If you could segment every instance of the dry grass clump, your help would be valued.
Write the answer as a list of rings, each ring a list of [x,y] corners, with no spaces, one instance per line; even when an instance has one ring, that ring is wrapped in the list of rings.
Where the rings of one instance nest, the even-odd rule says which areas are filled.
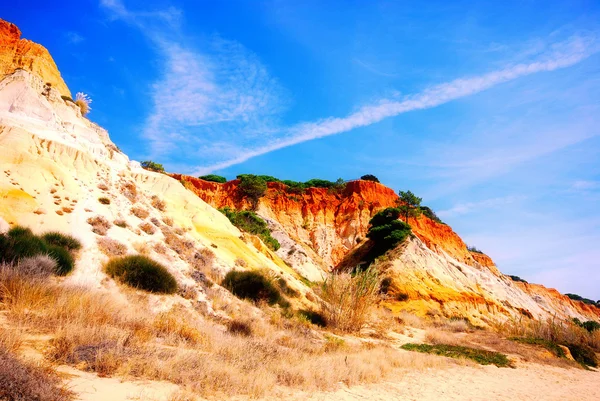
[[[109,188],[107,184],[105,183],[101,183],[97,185],[98,189],[102,190],[103,191],[107,191]]]
[[[67,390],[56,373],[49,368],[47,368],[22,361],[2,346],[0,346],[0,400],[13,401],[65,401],[73,399],[71,392]]]
[[[91,106],[90,105],[92,102],[91,98],[86,94],[81,92],[76,93],[76,98],[74,102],[79,108],[81,112],[82,116],[86,116],[91,110]]]
[[[92,231],[96,234],[104,236],[112,226],[112,225],[107,219],[102,216],[98,215],[98,216],[88,218],[86,222],[92,226]]]
[[[166,216],[162,218],[163,222],[163,223],[170,227],[172,227],[174,223],[173,219],[170,217]]]
[[[151,198],[151,205],[156,209],[164,212],[166,209],[166,203],[156,195],[153,195]]]
[[[105,237],[97,238],[98,247],[102,253],[109,257],[122,256],[127,253],[127,246],[119,241],[109,238]]]
[[[57,263],[55,259],[47,255],[37,255],[19,260],[15,267],[8,265],[0,266],[0,269],[7,268],[13,268],[18,269],[19,273],[27,276],[44,277],[48,277],[54,274],[57,270]]]
[[[111,201],[109,198],[105,197],[99,197],[98,200],[101,204],[108,205],[112,202]]]
[[[130,209],[130,210],[133,215],[141,219],[144,219],[148,217],[149,215],[149,211],[144,208],[139,206],[135,206]]]
[[[127,228],[128,226],[127,222],[123,219],[117,219],[113,221],[113,223],[114,225],[122,228]]]
[[[121,194],[125,196],[131,203],[135,203],[137,199],[138,196],[137,187],[134,182],[129,181],[127,181],[121,184]]]
[[[152,235],[156,233],[156,227],[149,222],[142,222],[138,227],[144,232],[149,235]]]
[[[443,344],[454,345],[454,346],[464,344],[464,342],[457,336],[452,333],[448,333],[448,332],[433,328],[431,328],[426,331],[425,336],[425,341],[430,344],[443,345]]]
[[[332,327],[345,332],[359,331],[363,326],[367,320],[369,311],[376,301],[378,296],[379,288],[379,278],[374,270],[369,269],[357,273],[353,276],[347,273],[335,273],[330,275],[321,285],[318,292],[322,300],[322,312],[328,326]]]

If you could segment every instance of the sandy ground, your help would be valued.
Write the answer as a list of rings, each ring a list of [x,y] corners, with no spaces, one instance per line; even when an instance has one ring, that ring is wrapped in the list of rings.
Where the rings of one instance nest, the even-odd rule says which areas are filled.
[[[416,372],[408,372],[399,376],[397,380],[349,388],[341,386],[340,390],[333,392],[308,393],[285,390],[279,396],[265,398],[264,401],[297,400],[330,401],[346,401],[361,400],[378,401],[401,400],[411,401],[476,400],[541,400],[545,401],[560,400],[600,400],[600,372],[561,368],[531,364],[522,364],[517,369],[499,368],[491,366],[476,367],[466,366],[454,366],[448,369],[433,369]],[[79,401],[98,401],[102,400],[121,401],[139,400],[144,401],[166,401],[177,390],[177,386],[169,383],[152,381],[122,382],[116,378],[101,378],[94,374],[78,371],[72,368],[62,366],[58,369],[61,373],[69,375],[66,379],[68,387],[77,393]],[[247,399],[235,397],[235,401]]]

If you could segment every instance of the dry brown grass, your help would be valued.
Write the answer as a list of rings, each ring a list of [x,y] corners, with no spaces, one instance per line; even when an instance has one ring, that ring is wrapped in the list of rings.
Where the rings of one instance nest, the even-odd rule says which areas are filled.
[[[133,215],[141,219],[144,219],[148,217],[150,215],[149,214],[148,210],[140,206],[135,206],[130,209],[130,210]]]
[[[65,401],[73,399],[72,393],[68,391],[54,371],[47,367],[22,361],[18,357],[0,345],[0,400],[13,401]]]
[[[364,326],[371,308],[376,303],[379,289],[379,280],[375,271],[369,269],[353,276],[347,273],[335,273],[330,275],[322,284],[318,291],[322,301],[322,313],[327,323],[327,325],[336,329],[347,332],[358,331]]]
[[[128,226],[127,222],[123,219],[117,219],[113,221],[113,223],[114,225],[122,228],[127,228]]]
[[[127,252],[127,246],[119,241],[109,238],[105,237],[97,238],[98,247],[102,253],[109,257],[124,256]]]
[[[106,235],[108,231],[112,226],[112,225],[107,219],[102,216],[98,215],[98,216],[88,218],[86,222],[92,226],[92,231],[97,234],[102,236]]]
[[[156,195],[153,195],[151,198],[151,205],[156,209],[160,211],[165,211],[166,209],[166,203]]]
[[[121,184],[121,194],[123,194],[131,203],[135,203],[137,199],[138,195],[136,184],[130,181],[126,181]]]
[[[144,232],[149,235],[152,235],[156,233],[156,227],[149,222],[142,222],[138,227]]]
[[[311,391],[336,389],[341,382],[349,385],[379,381],[394,374],[400,368],[415,369],[440,366],[440,358],[401,352],[379,345],[344,345],[338,340],[329,340],[299,324],[283,323],[279,326],[271,324],[258,315],[250,323],[253,333],[247,337],[230,333],[220,324],[182,307],[158,314],[148,310],[147,301],[125,303],[107,294],[86,288],[66,286],[41,278],[24,277],[12,271],[0,277],[0,299],[11,324],[54,336],[46,355],[53,361],[75,365],[79,368],[96,372],[100,375],[112,375],[170,381],[201,395],[219,398],[236,395],[257,397],[274,392],[277,386],[287,386]],[[245,302],[238,301],[240,305],[257,310]],[[240,310],[241,314],[249,316],[248,311]],[[282,316],[280,322],[288,322]]]

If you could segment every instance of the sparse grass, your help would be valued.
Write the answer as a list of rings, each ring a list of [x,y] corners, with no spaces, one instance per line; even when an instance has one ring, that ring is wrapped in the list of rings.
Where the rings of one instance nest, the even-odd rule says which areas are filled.
[[[508,340],[514,341],[525,344],[536,345],[540,346],[546,349],[550,352],[557,357],[561,358],[565,358],[566,354],[562,347],[561,347],[556,343],[546,340],[537,338],[523,337],[512,337]]]
[[[105,197],[99,197],[98,200],[101,204],[108,205],[112,202],[111,201],[109,198]]]
[[[156,209],[160,211],[165,211],[166,209],[166,203],[156,195],[153,195],[151,198],[151,205]]]
[[[307,391],[325,391],[337,389],[340,382],[348,386],[379,381],[396,376],[398,369],[426,369],[447,364],[438,358],[428,355],[402,353],[391,348],[372,344],[367,346],[348,344],[342,339],[331,336],[325,339],[296,324],[289,329],[259,321],[250,338],[224,332],[218,325],[196,313],[179,308],[159,314],[151,311],[146,301],[137,302],[135,296],[127,303],[122,298],[88,288],[60,285],[51,281],[22,276],[13,270],[5,274],[0,268],[0,300],[10,322],[20,327],[51,335],[53,339],[50,343],[46,354],[48,358],[59,363],[65,363],[106,376],[169,381],[199,395],[221,399],[234,396],[259,397],[279,392],[282,386]]]
[[[140,224],[139,227],[142,231],[149,235],[154,235],[152,234],[156,233],[156,227],[149,222],[144,222]]]
[[[55,245],[48,245],[48,256],[56,260],[57,264],[56,274],[62,276],[66,275],[74,269],[75,265],[75,261],[71,253],[66,249],[62,247]]]
[[[60,379],[50,368],[46,368],[22,361],[2,346],[0,346],[0,400],[13,401],[65,401],[72,400],[72,393],[65,388]]]
[[[58,232],[47,232],[40,237],[49,244],[54,245],[60,246],[70,251],[79,250],[82,246],[80,241],[72,236]]]
[[[367,319],[369,311],[376,302],[380,286],[378,275],[373,269],[368,269],[357,273],[353,276],[347,273],[335,273],[330,275],[321,285],[318,292],[322,300],[321,306],[323,315],[328,326],[346,332],[360,331]]]
[[[137,199],[138,196],[137,187],[134,183],[130,181],[126,181],[121,184],[121,194],[123,194],[131,203],[135,203]]]
[[[426,344],[415,344],[409,343],[404,345],[400,348],[410,351],[415,351],[423,353],[427,353],[454,358],[465,358],[470,359],[482,365],[488,365],[492,364],[499,367],[513,367],[513,365],[506,355],[500,353],[462,346],[439,344],[432,345]]]
[[[92,232],[99,235],[103,236],[107,234],[108,230],[113,226],[105,217],[99,215],[97,216],[89,218],[85,221],[92,226]]]
[[[97,239],[97,245],[101,252],[107,256],[111,257],[122,256],[127,253],[127,246],[118,241],[111,238],[106,237],[102,237]]]
[[[132,287],[141,289],[146,291],[158,293],[172,294],[177,291],[177,283],[175,279],[167,269],[157,262],[147,257],[140,255],[133,255],[112,259],[106,264],[105,269],[108,275]]]
[[[240,211],[231,209],[227,207],[218,210],[221,212],[231,221],[231,223],[240,229],[251,234],[257,235],[270,249],[277,251],[280,247],[279,242],[271,236],[271,232],[266,222],[255,213],[252,211]]]
[[[127,228],[128,226],[127,222],[123,219],[117,219],[113,221],[113,223],[114,225],[122,228]]]
[[[133,215],[141,219],[144,219],[148,217],[150,215],[149,214],[148,210],[139,206],[135,206],[130,209],[130,210]]]
[[[228,332],[232,334],[237,335],[248,337],[252,335],[253,333],[252,327],[250,323],[246,321],[238,320],[232,320],[227,323],[227,328]]]

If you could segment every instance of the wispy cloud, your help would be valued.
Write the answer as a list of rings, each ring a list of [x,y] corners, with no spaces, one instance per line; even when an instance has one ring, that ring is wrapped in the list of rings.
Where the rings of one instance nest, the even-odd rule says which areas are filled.
[[[600,189],[600,181],[578,180],[572,184],[572,189],[576,191],[589,191],[597,189]]]
[[[72,31],[67,31],[64,35],[67,41],[72,44],[78,44],[84,41],[85,39],[84,37],[77,33]]]
[[[474,202],[460,203],[447,210],[442,210],[437,213],[440,216],[445,218],[468,214],[478,210],[495,208],[505,206],[525,199],[524,196],[511,195],[511,196],[500,197]]]
[[[386,77],[396,77],[399,75],[398,74],[381,71],[381,69],[377,68],[371,64],[365,62],[360,59],[356,58],[355,57],[352,61],[363,68],[370,72],[374,73],[374,74]]]
[[[221,169],[243,162],[251,158],[290,146],[315,139],[338,134],[379,122],[387,118],[396,116],[411,111],[430,108],[467,96],[475,94],[503,83],[536,73],[556,70],[574,65],[596,53],[599,49],[599,44],[596,36],[577,36],[566,41],[553,45],[550,53],[540,56],[536,61],[526,64],[519,64],[511,66],[479,76],[457,79],[453,81],[431,87],[420,93],[407,96],[398,101],[381,100],[378,104],[364,106],[357,111],[345,117],[337,118],[328,118],[313,122],[301,123],[284,131],[280,137],[265,145],[248,150],[234,158],[197,169],[197,172],[204,172]]]

